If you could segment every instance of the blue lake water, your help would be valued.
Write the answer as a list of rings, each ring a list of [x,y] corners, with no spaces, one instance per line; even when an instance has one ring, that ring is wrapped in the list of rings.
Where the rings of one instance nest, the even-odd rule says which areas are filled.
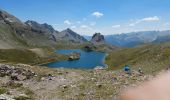
[[[46,64],[46,66],[50,67],[51,68],[62,68],[60,67],[67,68],[83,69],[92,69],[96,67],[97,66],[103,66],[103,67],[105,66],[104,61],[106,54],[104,53],[92,51],[93,52],[88,52],[78,49],[68,49],[64,50],[60,50],[56,51],[56,53],[63,54],[69,54],[73,52],[76,52],[81,53],[80,59],[78,60],[69,61],[65,60],[65,61],[54,62]]]

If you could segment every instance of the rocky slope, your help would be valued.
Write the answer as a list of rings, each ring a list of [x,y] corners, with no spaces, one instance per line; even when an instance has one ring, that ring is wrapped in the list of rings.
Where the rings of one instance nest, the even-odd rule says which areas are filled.
[[[56,37],[58,36],[56,36],[59,32],[55,30],[54,29],[52,26],[45,23],[44,24],[40,24],[34,21],[29,20],[24,23],[29,26],[30,28],[31,26],[31,30],[35,32],[37,32],[43,35],[47,35],[48,36],[49,34],[49,39],[50,39],[56,42],[57,41]]]
[[[141,75],[137,71],[133,70],[131,75],[126,73],[122,71],[117,71],[97,70],[85,71],[81,70],[61,69],[51,69],[21,64],[14,65],[6,64],[0,64],[0,98],[3,99],[7,98],[11,100],[17,99],[18,100],[25,100],[29,99],[42,100],[71,100],[69,99],[76,100],[118,100],[121,91],[129,86],[134,86],[139,83],[147,79],[149,75]]]
[[[32,27],[31,27],[24,23],[20,21],[20,20],[4,11],[1,10],[0,12],[1,19],[0,23],[1,37],[2,38],[6,37],[9,42],[9,43],[13,43],[12,40],[15,42],[19,43],[12,46],[36,46],[34,45],[41,46],[50,45],[55,44],[55,41],[51,40],[49,36],[44,34],[41,34],[41,32],[35,31],[32,30]],[[8,31],[6,30],[10,30],[10,32]]]
[[[45,23],[44,24],[40,24],[34,21],[30,21],[30,20],[24,23],[14,16],[2,10],[0,10],[0,48],[11,48],[27,46],[52,46],[58,43],[59,42],[65,41],[66,42],[72,42],[81,43],[86,42],[86,39],[69,29],[66,30],[61,32],[56,31],[52,26]]]

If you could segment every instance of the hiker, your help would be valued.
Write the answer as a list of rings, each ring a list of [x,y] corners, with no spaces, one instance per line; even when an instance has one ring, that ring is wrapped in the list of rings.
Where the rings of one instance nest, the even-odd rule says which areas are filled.
[[[52,74],[48,74],[49,81],[50,80],[52,80],[53,75]]]
[[[129,74],[130,74],[130,67],[127,65],[124,66],[124,71]]]
[[[126,72],[130,71],[130,69],[128,65],[125,65],[124,68],[125,73]]]
[[[141,74],[143,74],[143,72],[141,68],[142,67],[139,67],[138,72]]]

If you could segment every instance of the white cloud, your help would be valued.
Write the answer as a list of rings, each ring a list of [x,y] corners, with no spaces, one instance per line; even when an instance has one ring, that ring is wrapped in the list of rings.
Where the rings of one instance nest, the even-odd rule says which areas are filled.
[[[119,28],[121,26],[119,25],[113,25],[112,28]]]
[[[151,17],[144,18],[140,21],[152,22],[155,21],[159,21],[161,19],[157,16],[155,16]]]
[[[84,28],[88,28],[88,26],[86,25],[82,25],[79,27]]]
[[[80,28],[88,30],[92,30],[92,28],[86,25],[81,25]]]
[[[71,30],[72,29],[78,28],[75,26],[71,26]]]
[[[93,12],[92,15],[99,18],[100,17],[104,16],[104,14],[100,12]]]
[[[66,20],[65,19],[64,24],[69,25],[73,24],[68,20]]]
[[[140,19],[135,20],[135,22],[129,24],[129,26],[135,26],[137,24],[144,22],[155,22],[160,21],[160,18],[158,16],[154,16],[152,17],[148,17]]]
[[[96,24],[96,22],[90,22],[90,26],[95,26]]]
[[[127,26],[134,26],[138,23],[131,23]]]

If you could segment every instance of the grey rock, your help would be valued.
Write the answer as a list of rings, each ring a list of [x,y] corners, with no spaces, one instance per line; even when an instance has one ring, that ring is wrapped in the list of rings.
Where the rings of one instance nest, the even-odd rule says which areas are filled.
[[[100,43],[104,44],[105,42],[105,40],[104,35],[103,35],[100,33],[95,33],[92,37],[91,42],[97,44],[95,43]]]

